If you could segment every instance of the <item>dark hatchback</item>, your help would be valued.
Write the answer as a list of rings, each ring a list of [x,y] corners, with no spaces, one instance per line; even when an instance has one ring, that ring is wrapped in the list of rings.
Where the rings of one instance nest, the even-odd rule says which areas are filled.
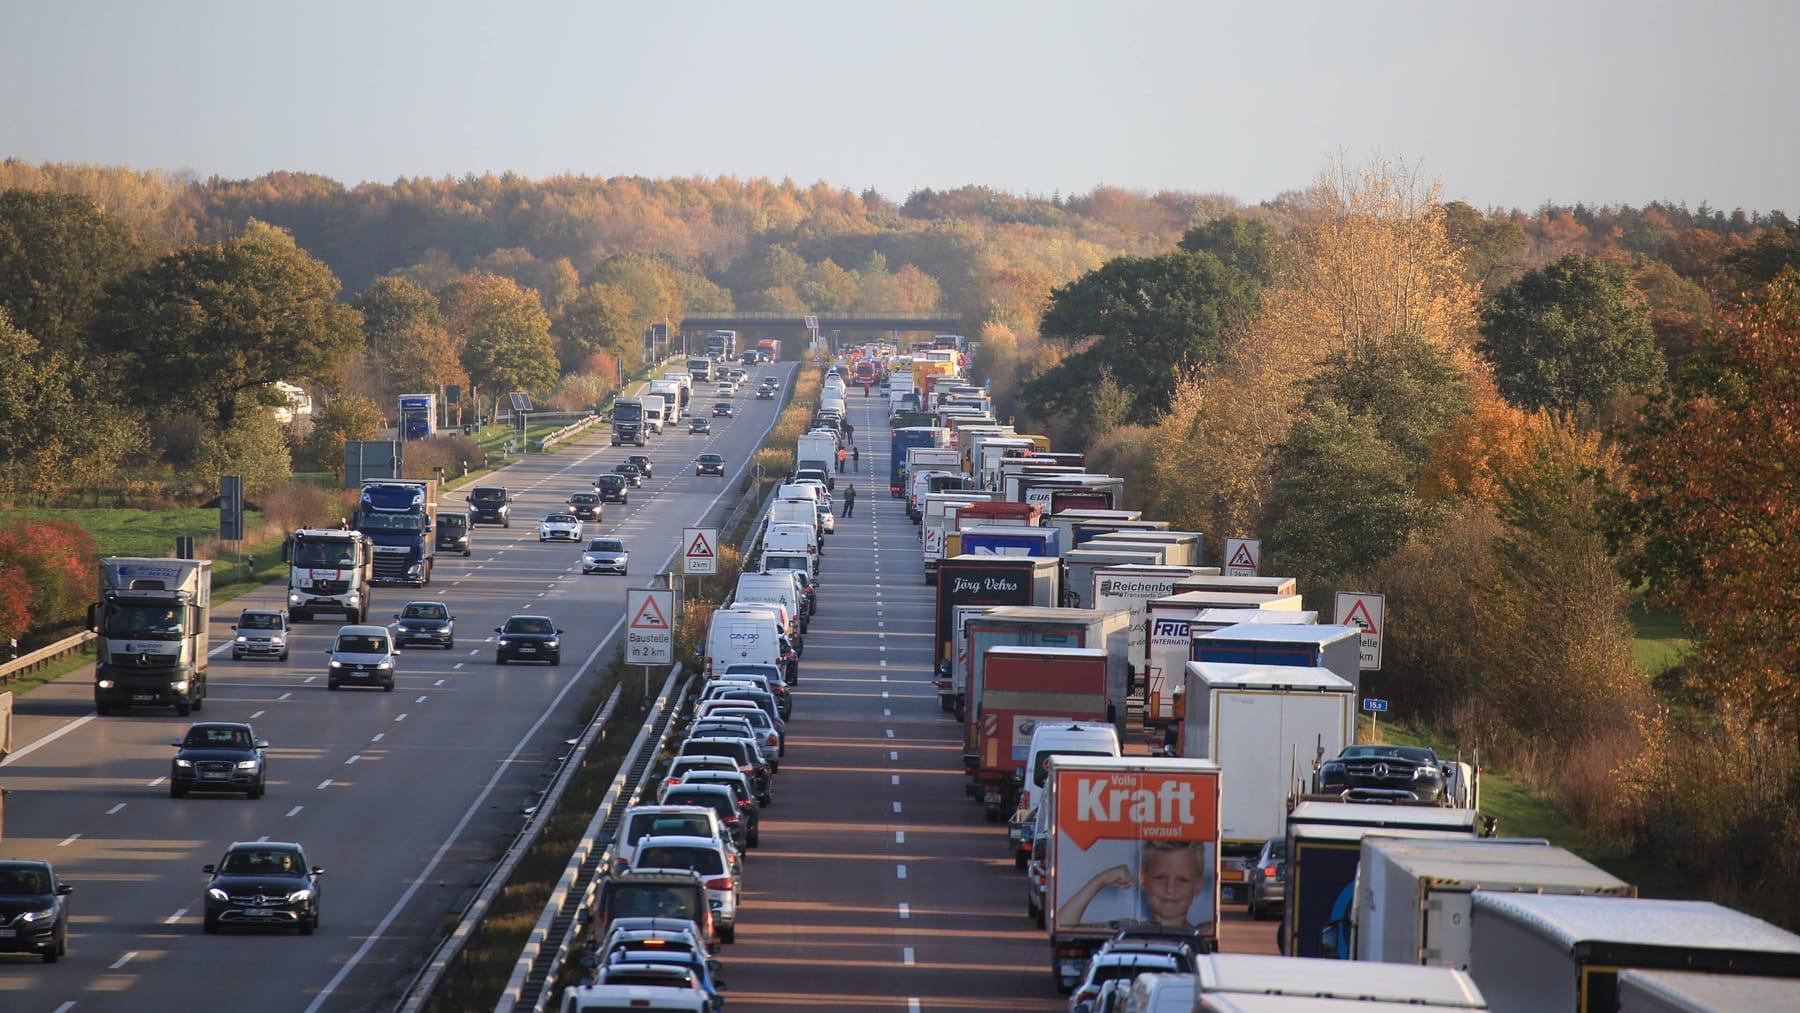
[[[432,600],[413,601],[404,606],[401,613],[395,614],[394,637],[396,648],[416,643],[440,645],[447,649],[454,649],[454,617],[443,602]]]
[[[219,792],[244,792],[250,800],[262,798],[266,789],[266,766],[264,755],[269,743],[258,739],[249,724],[230,722],[202,722],[191,725],[183,738],[170,741],[178,749],[171,762],[169,793],[171,798],[183,798],[192,791]]]
[[[717,402],[712,409],[712,416],[716,418],[731,418],[735,415],[733,405],[729,402]]]
[[[646,455],[631,455],[627,457],[627,462],[637,467],[643,478],[653,478],[653,461]]]
[[[543,661],[551,665],[560,664],[560,636],[563,631],[555,627],[551,619],[543,616],[515,615],[507,620],[503,627],[496,627],[496,665],[503,665],[511,661]]]
[[[725,473],[725,462],[721,455],[714,453],[707,453],[699,456],[696,461],[696,475],[701,476],[710,474],[723,477]]]
[[[609,474],[600,475],[595,481],[595,486],[600,497],[603,502],[611,501],[623,504],[628,502],[629,491],[631,484],[627,476],[620,474]]]
[[[45,963],[56,963],[67,951],[68,897],[74,887],[59,880],[50,863],[34,860],[0,860],[0,953],[33,953],[41,955]]]
[[[217,865],[206,865],[203,870],[211,877],[206,893],[203,929],[210,935],[226,925],[297,927],[301,935],[313,935],[320,923],[320,896],[318,880],[325,870],[307,865],[301,846],[293,843],[259,842],[232,843]]]
[[[601,498],[598,493],[589,492],[571,494],[567,502],[569,512],[578,519],[586,521],[597,521],[603,519],[603,506]]]
[[[613,467],[613,473],[625,476],[633,487],[641,486],[644,475],[640,468],[627,460]]]
[[[437,517],[436,534],[436,547],[441,550],[457,552],[466,557],[472,555],[472,545],[470,539],[470,515],[465,512],[440,512]]]

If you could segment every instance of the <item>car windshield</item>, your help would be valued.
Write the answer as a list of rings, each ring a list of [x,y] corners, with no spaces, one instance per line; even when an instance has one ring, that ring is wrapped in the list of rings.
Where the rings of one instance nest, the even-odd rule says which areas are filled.
[[[213,748],[249,748],[251,744],[251,736],[247,730],[240,728],[219,727],[191,728],[184,739],[184,747]]]
[[[345,635],[338,638],[336,644],[336,650],[341,653],[373,654],[384,653],[387,649],[387,642],[385,638],[367,635]]]
[[[239,629],[272,630],[281,628],[281,617],[275,613],[257,613],[245,612],[240,618],[238,625]]]
[[[1340,756],[1345,759],[1362,758],[1395,758],[1418,762],[1435,762],[1435,755],[1431,750],[1417,747],[1386,745],[1360,745],[1346,748]]]
[[[43,869],[23,867],[0,869],[0,895],[9,896],[33,896],[49,894],[49,876]]]
[[[603,552],[621,552],[626,551],[623,542],[617,539],[605,538],[594,538],[588,547],[590,551]]]
[[[569,515],[563,514],[548,515],[545,519],[545,524],[562,525],[573,523],[575,519]]]
[[[669,792],[663,799],[664,804],[705,806],[714,810],[716,814],[722,818],[734,816],[736,807],[729,789],[722,791],[707,791],[695,789],[678,790]]]
[[[711,822],[699,814],[663,813],[634,813],[625,835],[625,843],[630,845],[647,836],[711,836]]]
[[[506,632],[517,634],[549,634],[553,632],[553,627],[549,620],[538,618],[513,618],[506,623]]]
[[[506,498],[506,493],[504,489],[490,488],[476,488],[470,493],[468,500],[479,503],[497,503],[504,502]]]
[[[697,920],[702,913],[697,908],[695,891],[687,888],[646,884],[618,883],[613,886],[609,907],[609,917],[661,917]]]
[[[609,487],[615,487],[622,484],[624,480],[623,476],[614,474],[609,474],[601,477],[600,484]]]
[[[632,863],[634,868],[672,868],[691,869],[706,875],[721,875],[724,871],[723,857],[717,849],[682,845],[654,845],[641,848],[634,857]]]
[[[293,851],[266,849],[244,849],[231,852],[219,868],[222,873],[230,875],[289,875],[299,873],[304,865]]]
[[[701,462],[712,463],[722,461],[722,456],[715,454],[705,454],[700,457]]]
[[[296,539],[292,555],[293,566],[297,568],[324,569],[350,568],[355,566],[354,546],[346,541],[324,541]]]
[[[571,497],[570,502],[576,504],[592,504],[597,501],[597,495],[592,493],[577,493]]]
[[[440,603],[432,602],[416,602],[407,604],[403,611],[402,617],[410,619],[444,619],[448,617],[447,607]]]

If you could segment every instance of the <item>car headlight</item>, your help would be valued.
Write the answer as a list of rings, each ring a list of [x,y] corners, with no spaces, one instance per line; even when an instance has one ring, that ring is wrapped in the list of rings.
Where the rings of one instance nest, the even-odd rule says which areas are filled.
[[[183,679],[173,682],[171,687],[174,691],[181,692],[185,692],[188,688],[188,680]]]
[[[248,637],[244,635],[240,635],[235,638],[237,643],[244,644],[248,642]]]
[[[223,889],[216,888],[209,888],[207,892],[209,898],[221,902],[228,902],[229,898],[228,894]]]
[[[595,565],[598,561],[596,557],[584,555],[583,560],[584,565]]]
[[[51,920],[57,915],[54,908],[39,910],[28,911],[21,913],[18,917],[18,921],[22,923],[32,923]]]
[[[1420,780],[1435,779],[1439,776],[1437,769],[1429,766],[1422,765],[1414,769],[1413,780]]]
[[[376,665],[377,670],[387,670],[393,668],[393,662],[390,660],[384,660]]]
[[[312,889],[308,888],[304,888],[290,892],[286,899],[288,903],[302,903],[311,899],[313,895]]]
[[[303,599],[303,596],[297,593],[291,593],[289,597],[290,604],[296,605],[301,603]]]
[[[334,669],[343,667],[343,663],[339,660],[333,659],[330,663],[329,667]]]
[[[285,645],[285,638],[281,636],[274,636],[270,638],[270,643],[274,646],[280,647]]]
[[[497,646],[504,647],[511,646],[511,641],[503,637],[497,641]]]
[[[177,758],[173,761],[175,767],[184,769],[192,767],[192,761],[184,758]]]
[[[111,689],[115,687],[115,683],[114,680],[108,679],[102,679],[97,682],[98,689]]]
[[[240,761],[236,764],[237,770],[254,770],[258,768],[260,761],[252,759]]]
[[[345,600],[347,604],[356,605],[360,600],[360,595],[354,592],[347,595]]]
[[[545,642],[545,646],[553,649],[559,647],[559,640],[552,638]]]
[[[403,624],[397,624],[395,628],[396,632],[402,634],[410,632],[410,628]]]

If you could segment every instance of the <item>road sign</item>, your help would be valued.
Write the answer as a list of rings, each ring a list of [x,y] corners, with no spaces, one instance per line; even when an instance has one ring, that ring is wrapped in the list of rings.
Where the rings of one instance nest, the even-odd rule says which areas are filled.
[[[243,477],[233,475],[221,475],[220,480],[220,496],[219,500],[220,520],[220,540],[225,541],[238,541],[244,539],[244,506]]]
[[[1258,576],[1260,561],[1260,539],[1227,538],[1225,546],[1225,576]]]
[[[674,645],[673,621],[674,617],[672,590],[630,589],[627,593],[627,614],[628,618],[626,663],[642,665],[664,665],[673,663]]]
[[[712,575],[718,573],[716,548],[718,541],[717,528],[684,528],[682,543],[683,549],[683,574],[688,575]]]
[[[1338,592],[1335,596],[1335,613],[1338,624],[1356,626],[1362,631],[1360,641],[1360,671],[1380,671],[1384,622],[1384,595],[1347,592]]]
[[[1366,698],[1363,701],[1363,709],[1368,712],[1375,713],[1387,712],[1389,702],[1384,699]]]

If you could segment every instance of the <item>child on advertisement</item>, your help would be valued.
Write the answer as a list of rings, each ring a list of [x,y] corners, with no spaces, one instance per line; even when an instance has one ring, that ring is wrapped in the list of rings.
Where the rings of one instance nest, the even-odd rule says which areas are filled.
[[[1127,864],[1113,865],[1098,872],[1070,897],[1066,905],[1074,924],[1148,923],[1195,933],[1211,924],[1212,905],[1202,904],[1197,921],[1189,917],[1196,901],[1207,896],[1211,866],[1205,842],[1163,841],[1144,841],[1138,848],[1136,875]]]

